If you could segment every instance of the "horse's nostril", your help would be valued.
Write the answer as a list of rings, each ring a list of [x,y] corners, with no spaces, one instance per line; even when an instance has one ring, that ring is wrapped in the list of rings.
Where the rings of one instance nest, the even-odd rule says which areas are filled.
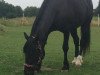
[[[29,68],[33,68],[33,65],[25,64],[24,65],[24,66]]]

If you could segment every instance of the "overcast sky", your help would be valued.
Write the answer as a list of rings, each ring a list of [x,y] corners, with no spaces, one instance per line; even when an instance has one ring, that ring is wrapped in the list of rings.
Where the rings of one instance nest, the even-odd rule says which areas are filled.
[[[44,0],[4,0],[7,2],[16,6],[20,6],[24,9],[28,6],[35,6],[40,7],[43,1]],[[92,0],[93,2],[94,8],[96,8],[98,4],[99,0]]]

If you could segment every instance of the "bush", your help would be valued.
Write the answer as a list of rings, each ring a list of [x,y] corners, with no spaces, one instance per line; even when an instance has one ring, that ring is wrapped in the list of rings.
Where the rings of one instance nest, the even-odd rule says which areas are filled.
[[[5,26],[0,24],[0,31],[4,31],[3,32],[5,31]]]
[[[23,18],[19,18],[7,19],[0,19],[0,24],[1,24],[8,27],[9,26],[26,26],[33,25],[33,23],[35,19],[35,17],[23,17],[25,18],[21,17]]]
[[[39,11],[39,8],[35,7],[27,7],[27,9],[26,7],[24,11],[25,17],[28,17],[37,16]]]

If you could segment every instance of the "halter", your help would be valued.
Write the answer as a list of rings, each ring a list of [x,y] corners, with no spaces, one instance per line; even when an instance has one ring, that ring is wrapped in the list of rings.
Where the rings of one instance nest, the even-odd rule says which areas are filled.
[[[34,38],[36,37],[32,36],[33,39],[36,39]]]
[[[39,59],[42,59],[42,48],[39,41],[37,41],[37,48],[36,46],[37,50],[40,50],[40,55]],[[30,36],[34,39],[37,37],[34,36]]]
[[[38,43],[36,49],[39,50],[40,50],[39,56],[39,60],[38,60],[37,64],[41,63],[42,59],[42,49],[40,44],[38,40]],[[24,67],[31,69],[35,69],[35,66],[37,65],[31,65],[26,63],[25,62]],[[32,36],[31,36],[34,40],[36,37]]]

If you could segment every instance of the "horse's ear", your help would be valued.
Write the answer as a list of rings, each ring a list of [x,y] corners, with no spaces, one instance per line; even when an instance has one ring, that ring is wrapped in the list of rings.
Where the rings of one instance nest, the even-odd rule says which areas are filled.
[[[27,41],[29,37],[27,34],[27,33],[24,32],[24,36]]]

